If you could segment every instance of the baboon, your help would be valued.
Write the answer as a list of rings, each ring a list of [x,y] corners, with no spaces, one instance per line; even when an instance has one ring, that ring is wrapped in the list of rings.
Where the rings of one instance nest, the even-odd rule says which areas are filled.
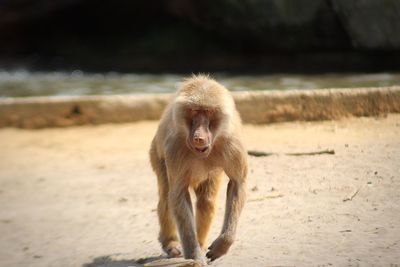
[[[220,234],[207,250],[206,257],[212,261],[227,253],[234,240],[238,221],[246,196],[245,186],[248,169],[247,154],[240,137],[241,120],[229,91],[223,86],[207,76],[199,75],[184,80],[171,103],[167,107],[163,114],[157,131],[151,145],[150,154],[151,164],[158,178],[158,189],[159,193],[158,214],[160,227],[159,240],[164,251],[171,257],[178,257],[181,253],[178,244],[177,228],[179,235],[185,259],[193,259],[205,264],[205,258],[201,252],[206,250],[207,237],[215,211],[215,202],[224,171],[229,178],[227,190],[225,214],[223,226]],[[189,189],[192,188],[196,196],[196,209],[194,214]]]

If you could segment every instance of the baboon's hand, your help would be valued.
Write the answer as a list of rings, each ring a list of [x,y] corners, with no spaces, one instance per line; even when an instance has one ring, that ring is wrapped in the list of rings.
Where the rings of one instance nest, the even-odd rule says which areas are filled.
[[[208,248],[209,250],[206,255],[211,261],[212,261],[220,257],[225,254],[226,254],[233,242],[233,238],[229,236],[222,234],[211,244],[212,245]]]
[[[168,256],[168,258],[176,258],[181,256],[181,252],[178,248],[174,247],[170,248],[166,251]]]

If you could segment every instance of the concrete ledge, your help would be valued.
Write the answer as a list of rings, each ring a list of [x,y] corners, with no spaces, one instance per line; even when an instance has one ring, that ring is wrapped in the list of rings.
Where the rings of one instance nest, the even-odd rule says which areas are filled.
[[[290,121],[299,120],[303,121],[330,120],[353,116],[377,116],[384,115],[388,113],[396,113],[400,112],[400,86],[392,87],[370,88],[334,89],[283,91],[247,92],[236,93],[235,98],[238,108],[242,116],[243,121],[247,123],[264,123]]]
[[[237,106],[244,122],[257,124],[298,120],[306,121],[317,120],[329,120],[352,116],[380,116],[389,113],[400,113],[400,85],[395,87],[344,89],[284,91],[269,91],[239,92],[233,93]],[[60,127],[76,125],[130,122],[142,120],[158,120],[172,95],[168,94],[145,95],[123,96],[98,96],[10,98],[0,99],[0,127],[40,128],[47,127]]]

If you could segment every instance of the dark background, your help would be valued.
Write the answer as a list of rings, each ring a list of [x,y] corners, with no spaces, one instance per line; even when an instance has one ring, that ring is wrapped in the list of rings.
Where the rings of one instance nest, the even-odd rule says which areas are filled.
[[[0,68],[5,69],[25,68],[29,70],[72,70],[77,69],[96,72],[114,71],[129,72],[211,72],[215,71],[238,72],[292,72],[299,73],[400,71],[400,0],[207,0],[136,0],[97,1],[93,0],[0,0]]]

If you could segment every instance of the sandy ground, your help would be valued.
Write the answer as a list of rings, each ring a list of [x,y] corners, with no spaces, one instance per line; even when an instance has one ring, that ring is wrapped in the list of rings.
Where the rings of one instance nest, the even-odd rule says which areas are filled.
[[[391,115],[385,118],[362,118],[310,123],[286,123],[263,126],[245,125],[244,130],[248,148],[278,153],[270,157],[251,158],[248,188],[248,201],[242,215],[235,244],[226,256],[212,263],[212,266],[389,266],[400,266],[400,115]],[[160,258],[161,250],[157,240],[158,228],[155,209],[157,201],[156,180],[148,161],[149,144],[156,129],[157,122],[141,122],[139,123],[36,130],[0,129],[0,266],[108,266],[112,267],[141,266],[144,261]],[[220,192],[218,216],[213,225],[210,241],[218,235],[222,222],[225,189]],[[324,149],[335,149],[335,155],[289,156],[283,153],[316,151]]]

